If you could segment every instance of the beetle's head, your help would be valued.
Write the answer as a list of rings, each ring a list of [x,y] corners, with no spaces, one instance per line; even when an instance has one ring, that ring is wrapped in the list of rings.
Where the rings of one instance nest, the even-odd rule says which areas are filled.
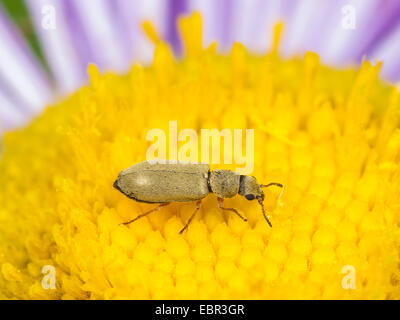
[[[241,174],[240,179],[239,194],[243,196],[248,200],[252,200],[257,199],[257,200],[261,207],[263,215],[268,224],[272,227],[271,223],[266,215],[263,203],[264,199],[264,194],[261,188],[272,186],[277,186],[282,188],[281,196],[283,191],[283,185],[279,183],[271,183],[267,185],[259,185],[255,177],[242,175]]]
[[[116,180],[115,181],[113,185],[113,187],[121,192],[122,192],[122,191],[118,184],[118,179]]]
[[[119,191],[123,194],[129,198],[133,198],[132,197],[129,179],[127,175],[123,175],[119,174],[113,185],[114,188]]]
[[[239,194],[243,196],[248,200],[252,200],[259,199],[264,200],[264,194],[261,189],[255,177],[251,176],[241,175],[240,177]]]

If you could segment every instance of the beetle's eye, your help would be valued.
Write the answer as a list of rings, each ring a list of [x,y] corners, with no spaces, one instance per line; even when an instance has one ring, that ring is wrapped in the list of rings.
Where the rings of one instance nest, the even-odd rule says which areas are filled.
[[[248,200],[254,200],[255,198],[256,197],[252,194],[249,194],[245,195],[245,198]]]

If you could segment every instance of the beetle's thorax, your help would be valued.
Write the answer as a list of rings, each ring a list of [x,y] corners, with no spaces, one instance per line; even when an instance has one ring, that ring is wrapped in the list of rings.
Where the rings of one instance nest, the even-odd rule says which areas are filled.
[[[230,170],[214,170],[209,173],[208,181],[208,185],[211,192],[215,194],[221,198],[230,198],[234,196],[238,193],[239,189],[240,179],[240,175]]]

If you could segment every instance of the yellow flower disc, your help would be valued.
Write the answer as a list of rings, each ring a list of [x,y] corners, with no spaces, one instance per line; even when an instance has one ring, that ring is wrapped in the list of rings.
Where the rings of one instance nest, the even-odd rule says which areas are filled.
[[[235,44],[229,56],[217,53],[215,44],[203,50],[200,14],[195,14],[189,18],[182,18],[179,23],[185,44],[185,55],[179,62],[149,24],[143,25],[156,46],[153,64],[147,68],[135,64],[127,75],[101,74],[94,65],[89,67],[90,83],[65,100],[47,109],[26,128],[6,134],[0,164],[0,299],[100,299],[267,298],[400,299],[399,253],[400,217],[400,165],[399,93],[397,88],[378,80],[379,65],[363,62],[360,69],[337,70],[320,65],[318,55],[308,52],[303,59],[282,60],[277,53],[282,24],[276,27],[272,51],[262,56],[250,55],[242,44]],[[235,215],[219,210],[214,194],[207,197],[191,225],[183,235],[178,234],[195,207],[192,203],[174,203],[127,226],[119,224],[155,207],[128,199],[112,187],[119,171],[146,159],[146,151],[151,142],[145,140],[149,129],[159,128],[168,133],[168,121],[177,120],[178,129],[191,128],[199,132],[202,128],[255,129],[255,166],[253,174],[260,183],[279,182],[285,185],[285,191],[278,202],[279,189],[265,188],[265,205],[273,225],[268,226],[257,203],[238,196],[225,201],[227,206],[238,208],[249,220],[245,223]],[[212,169],[219,168],[234,169],[234,165],[212,165]],[[55,289],[51,288],[52,267],[54,271]]]

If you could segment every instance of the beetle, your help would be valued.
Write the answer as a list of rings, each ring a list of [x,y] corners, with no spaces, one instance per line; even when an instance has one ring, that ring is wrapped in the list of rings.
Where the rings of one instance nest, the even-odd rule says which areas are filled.
[[[245,197],[248,201],[257,199],[261,207],[263,215],[270,227],[273,226],[267,217],[263,206],[264,194],[261,188],[272,186],[277,186],[283,189],[283,185],[275,182],[264,185],[258,183],[255,177],[246,175],[240,175],[233,171],[219,169],[211,171],[209,164],[203,163],[183,162],[163,160],[153,160],[138,163],[120,172],[113,185],[118,190],[129,198],[139,202],[161,204],[147,212],[139,215],[135,218],[122,224],[127,225],[173,202],[183,202],[196,201],[196,208],[186,224],[180,232],[180,235],[187,228],[197,212],[200,208],[201,200],[206,197],[209,193],[213,193],[217,196],[219,207],[224,210],[233,212],[243,220],[247,221],[236,209],[223,207],[223,202],[225,198],[230,198],[238,194]]]

